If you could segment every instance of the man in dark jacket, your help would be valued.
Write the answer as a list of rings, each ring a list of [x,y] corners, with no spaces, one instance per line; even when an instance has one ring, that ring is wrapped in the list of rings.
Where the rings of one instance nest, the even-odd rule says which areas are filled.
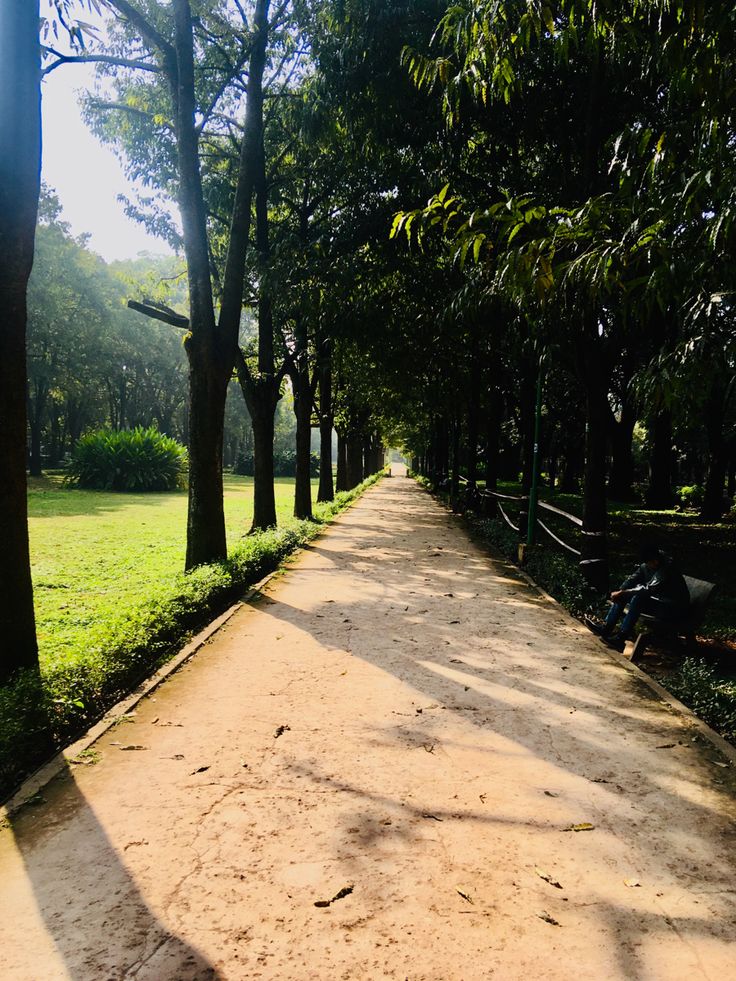
[[[686,582],[674,563],[673,559],[654,546],[645,546],[641,551],[642,563],[636,572],[622,583],[620,588],[610,594],[612,605],[603,625],[588,621],[588,625],[607,645],[620,651],[624,650],[625,643],[632,635],[634,626],[642,612],[662,620],[674,622],[687,616],[690,598]],[[626,610],[625,615],[618,632],[614,633],[614,628]]]

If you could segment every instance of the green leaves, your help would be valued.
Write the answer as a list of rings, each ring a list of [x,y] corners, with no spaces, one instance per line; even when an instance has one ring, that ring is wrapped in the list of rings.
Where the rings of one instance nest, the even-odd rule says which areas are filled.
[[[174,490],[185,486],[187,459],[186,449],[174,440],[160,433],[154,428],[137,427],[132,430],[111,431],[105,430],[89,433],[80,440],[73,453],[68,475],[69,482],[88,489],[137,492]]]

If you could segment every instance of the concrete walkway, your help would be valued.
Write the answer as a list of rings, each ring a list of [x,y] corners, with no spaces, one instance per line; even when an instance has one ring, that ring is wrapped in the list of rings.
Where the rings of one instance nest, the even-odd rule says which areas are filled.
[[[734,769],[716,749],[570,618],[472,545],[458,522],[411,481],[396,476],[374,487],[255,601],[243,607],[185,667],[97,743],[98,762],[74,766],[43,791],[44,803],[23,809],[0,834],[0,975],[4,981],[252,979],[613,979],[718,979],[736,976],[736,855]]]

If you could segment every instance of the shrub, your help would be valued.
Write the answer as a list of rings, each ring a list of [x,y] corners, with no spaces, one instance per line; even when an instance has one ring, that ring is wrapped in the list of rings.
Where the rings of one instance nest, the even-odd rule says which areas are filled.
[[[704,497],[704,487],[696,483],[695,485],[683,486],[677,489],[676,492],[682,506],[687,509],[697,509],[702,505]]]
[[[112,491],[142,492],[149,491],[169,491],[186,486],[187,451],[180,443],[152,428],[135,427],[135,429],[118,431],[102,430],[85,434],[74,449],[67,476],[69,482],[83,488]]]
[[[717,675],[713,668],[699,661],[687,658],[675,674],[662,680],[673,694],[692,709],[695,714],[732,742],[736,741],[736,682],[724,680]]]
[[[274,454],[274,477],[294,477],[296,473],[296,451],[286,451]],[[233,473],[245,476],[254,476],[254,459],[253,454],[242,451],[237,456],[233,469]],[[318,454],[312,453],[310,457],[310,476],[315,477],[319,475],[319,466],[320,460]]]

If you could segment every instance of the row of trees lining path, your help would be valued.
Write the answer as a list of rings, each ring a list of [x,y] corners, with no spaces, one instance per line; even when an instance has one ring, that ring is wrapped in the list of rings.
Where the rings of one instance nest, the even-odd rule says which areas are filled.
[[[0,622],[11,639],[2,674],[35,662],[35,646],[25,526],[23,308],[38,197],[38,101],[41,69],[69,71],[77,60],[98,63],[101,89],[86,97],[85,116],[100,137],[114,146],[147,190],[127,210],[186,255],[189,313],[141,307],[185,332],[189,377],[190,491],[186,567],[226,557],[221,483],[226,392],[236,376],[252,421],[255,450],[255,529],[273,525],[273,417],[287,376],[294,396],[297,455],[296,514],[309,517],[309,431],[317,425],[322,435],[321,500],[333,494],[327,456],[333,425],[339,437],[337,486],[348,486],[385,441],[402,445],[433,480],[483,477],[489,489],[521,473],[525,490],[531,482],[535,393],[540,369],[545,376],[541,452],[549,485],[583,494],[584,547],[600,586],[606,583],[607,500],[645,495],[650,506],[672,506],[675,483],[703,485],[702,516],[719,521],[736,487],[736,351],[733,326],[734,8],[723,1],[701,6],[685,0],[630,0],[610,10],[587,0],[465,0],[461,3],[366,0],[199,0],[86,0],[111,15],[103,37],[79,31],[72,0],[55,0],[55,17],[70,32],[71,47],[39,34],[32,2],[5,5],[3,125],[16,136],[4,146],[3,185],[3,288],[16,297],[14,328],[3,332],[3,416],[4,464],[13,470],[4,486],[2,522],[12,546],[2,555]]]

